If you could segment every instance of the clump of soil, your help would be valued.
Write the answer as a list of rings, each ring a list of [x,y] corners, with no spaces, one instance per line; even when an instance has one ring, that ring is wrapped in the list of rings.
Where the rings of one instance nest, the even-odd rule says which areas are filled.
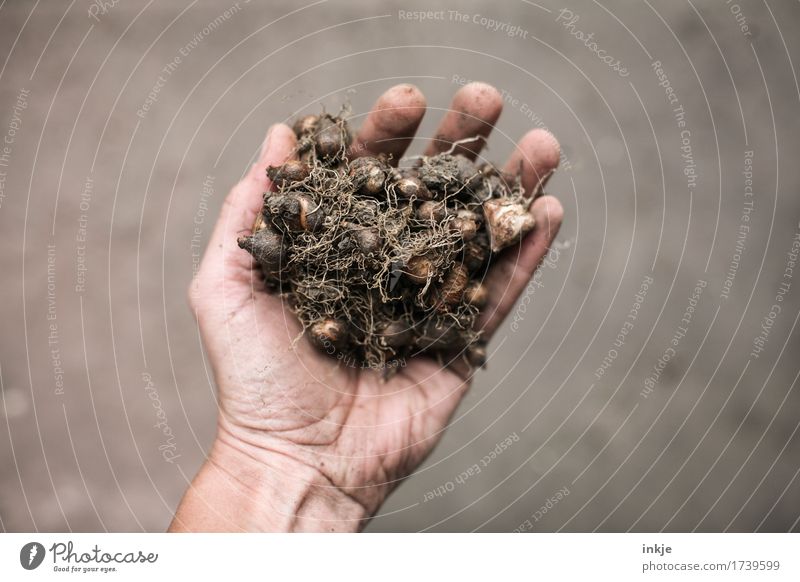
[[[302,323],[306,337],[321,350],[352,365],[380,369],[388,377],[410,357],[424,352],[447,362],[460,358],[471,367],[483,365],[486,348],[474,326],[488,293],[482,281],[496,252],[519,241],[535,224],[518,179],[505,175],[489,163],[478,166],[463,156],[444,153],[436,156],[412,158],[405,167],[393,168],[387,158],[350,157],[351,136],[344,118],[325,114],[302,117],[294,125],[298,141],[298,158],[267,170],[275,191],[265,193],[263,208],[254,225],[252,235],[239,238],[239,246],[251,253],[260,265],[270,290],[281,294]]]

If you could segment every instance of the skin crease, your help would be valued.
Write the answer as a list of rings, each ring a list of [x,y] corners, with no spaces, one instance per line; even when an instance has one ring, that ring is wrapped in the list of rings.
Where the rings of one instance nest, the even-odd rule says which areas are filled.
[[[182,500],[170,529],[174,531],[355,531],[363,527],[395,486],[425,459],[440,438],[471,380],[462,366],[443,367],[429,357],[413,358],[385,383],[379,373],[346,366],[314,348],[300,336],[301,326],[279,297],[266,293],[261,276],[249,254],[237,247],[237,237],[248,233],[262,202],[262,193],[271,187],[264,171],[271,165],[278,165],[293,155],[296,140],[290,128],[280,123],[270,129],[258,161],[226,199],[197,276],[188,291],[219,392],[218,435],[207,460]],[[522,243],[504,250],[485,282],[491,299],[479,323],[489,337],[514,305],[557,233],[564,212],[555,197],[542,196],[530,207],[538,224]],[[381,96],[353,142],[358,155],[390,154],[398,160],[411,140],[425,112],[425,99],[416,87],[400,84]],[[499,116],[503,104],[497,90],[477,82],[459,89],[436,134],[450,141],[488,132]],[[535,130],[525,135],[506,166],[523,169],[523,182],[533,190],[559,163],[558,144],[550,133]],[[432,141],[431,152],[446,149],[444,141]],[[468,146],[471,157],[478,154],[482,141]]]

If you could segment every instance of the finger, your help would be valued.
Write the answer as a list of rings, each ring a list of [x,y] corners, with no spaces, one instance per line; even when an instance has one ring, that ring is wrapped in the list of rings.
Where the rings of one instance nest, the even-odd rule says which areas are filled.
[[[412,84],[402,84],[393,87],[384,93],[376,102],[357,134],[350,152],[352,157],[386,155],[391,157],[391,163],[395,166],[413,139],[426,110],[426,101],[420,90]]]
[[[557,140],[549,131],[542,129],[535,129],[528,132],[519,142],[515,150],[504,167],[505,172],[515,175],[522,171],[522,184],[527,195],[537,195],[546,182],[558,166],[560,158],[560,147]]]
[[[449,110],[441,121],[435,136],[426,149],[425,155],[432,156],[450,149],[453,143],[463,139],[478,137],[473,141],[459,145],[454,149],[453,153],[463,155],[472,160],[476,158],[502,111],[502,97],[498,90],[486,83],[474,82],[463,86],[454,96]]]
[[[504,250],[499,257],[497,263],[492,266],[484,282],[488,292],[489,302],[482,314],[478,325],[479,329],[483,329],[487,341],[512,308],[547,253],[560,228],[563,216],[563,209],[559,201],[551,196],[543,196],[534,201],[530,210],[533,214],[536,222],[534,230],[519,244]]]
[[[262,145],[258,160],[251,168],[246,176],[233,188],[224,201],[219,217],[209,243],[204,263],[219,260],[249,269],[253,265],[249,255],[238,247],[237,240],[239,236],[249,234],[256,216],[263,206],[263,194],[273,187],[265,172],[269,166],[279,165],[296,154],[296,138],[294,132],[286,124],[276,124],[271,127]]]

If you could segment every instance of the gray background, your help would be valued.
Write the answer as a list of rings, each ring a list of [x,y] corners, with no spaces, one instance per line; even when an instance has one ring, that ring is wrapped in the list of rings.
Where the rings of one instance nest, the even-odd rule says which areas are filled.
[[[795,2],[575,2],[565,6],[580,18],[567,30],[555,1],[358,3],[353,1],[241,3],[212,31],[202,29],[233,5],[225,2],[120,0],[92,20],[88,1],[0,3],[0,136],[12,141],[0,208],[2,289],[0,465],[0,517],[3,530],[163,530],[212,438],[215,424],[214,390],[185,295],[193,270],[192,234],[197,218],[204,246],[225,193],[248,167],[269,123],[349,102],[358,117],[382,91],[398,81],[418,84],[431,105],[419,135],[430,136],[461,79],[484,80],[505,91],[509,99],[486,156],[502,161],[529,126],[547,126],[562,142],[565,162],[548,187],[566,207],[559,248],[515,316],[497,334],[489,361],[433,456],[395,492],[368,529],[373,531],[646,530],[798,530],[798,303],[800,280],[783,276],[800,217],[798,147],[800,93],[792,63],[800,63],[800,6]],[[645,380],[668,348],[699,279],[707,282],[686,332],[651,395],[641,396]],[[652,62],[660,60],[682,106],[697,177],[695,188],[688,188],[680,131]],[[167,464],[143,373],[150,374],[181,457]],[[750,353],[783,281],[791,284],[758,358]],[[654,280],[623,346],[614,345],[644,277]],[[196,39],[143,118],[137,115],[162,70]],[[625,64],[627,78],[611,70],[569,30],[593,33],[597,46]],[[745,151],[753,151],[753,210],[744,224]],[[87,237],[85,290],[76,291],[82,213]],[[400,18],[398,10],[445,10],[444,20],[421,23]],[[510,435],[515,442],[474,475],[458,478]],[[741,224],[749,226],[727,300],[721,294],[737,250]],[[521,27],[516,38],[486,28],[476,14]],[[600,379],[594,374],[611,349],[617,350],[613,364]],[[203,208],[202,185],[211,175],[214,191]],[[56,363],[63,369],[64,394],[56,393]],[[449,9],[468,15],[466,24],[449,19]],[[53,245],[50,294],[48,299],[48,245]],[[87,178],[93,187],[80,209]],[[426,491],[445,491],[426,503]]]

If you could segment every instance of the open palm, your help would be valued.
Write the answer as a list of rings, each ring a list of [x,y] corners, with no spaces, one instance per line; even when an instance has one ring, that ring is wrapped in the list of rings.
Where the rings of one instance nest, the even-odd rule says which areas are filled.
[[[262,204],[262,193],[271,187],[264,170],[295,155],[296,138],[289,127],[280,123],[270,129],[257,163],[227,198],[199,272],[189,292],[219,389],[220,416],[218,442],[286,460],[275,465],[289,488],[294,480],[307,479],[309,468],[324,477],[324,486],[342,492],[361,506],[366,516],[373,515],[392,488],[417,467],[436,444],[471,380],[470,370],[455,363],[447,367],[426,356],[411,358],[386,382],[377,371],[352,367],[315,349],[301,334],[301,325],[278,296],[266,292],[260,273],[250,255],[237,247],[237,237],[248,233]],[[494,264],[486,281],[490,300],[479,322],[488,338],[509,311],[547,251],[560,225],[562,211],[557,199],[541,195],[532,206],[537,226],[520,245],[506,249]],[[426,110],[425,99],[416,87],[401,84],[383,94],[365,120],[353,143],[354,155],[389,154],[394,161],[402,157]],[[502,108],[500,94],[488,85],[473,83],[459,90],[425,153],[431,155],[449,149],[454,141],[476,136],[487,137]],[[521,174],[527,193],[534,194],[559,163],[559,147],[553,136],[542,130],[533,130],[521,139],[505,170]],[[456,152],[475,159],[484,140],[459,145]]]

